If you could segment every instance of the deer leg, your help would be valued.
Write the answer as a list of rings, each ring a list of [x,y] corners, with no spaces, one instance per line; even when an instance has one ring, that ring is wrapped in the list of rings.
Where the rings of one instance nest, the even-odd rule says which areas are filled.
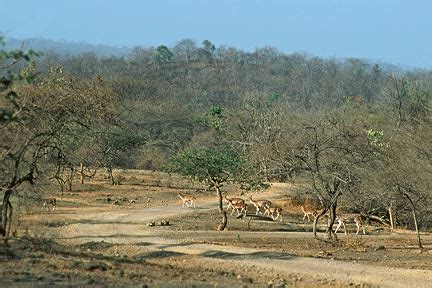
[[[344,232],[345,230],[344,234],[347,235],[347,229],[345,223],[342,222],[343,228],[344,226]]]
[[[339,222],[336,228],[334,233],[336,234],[342,224],[342,221],[339,220]]]
[[[359,222],[356,222],[357,229],[357,233],[356,234],[357,236],[360,230],[361,227],[362,229],[363,235],[366,235],[365,231],[365,227]]]
[[[230,211],[229,210],[231,206],[230,202],[226,208],[226,211]]]

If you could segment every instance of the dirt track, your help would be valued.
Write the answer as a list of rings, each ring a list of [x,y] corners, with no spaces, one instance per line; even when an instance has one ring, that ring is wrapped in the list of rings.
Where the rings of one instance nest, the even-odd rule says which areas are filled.
[[[145,171],[121,171],[127,178],[123,184],[114,186],[107,184],[102,177],[84,185],[76,185],[73,192],[58,195],[59,207],[56,211],[37,210],[21,216],[22,230],[18,234],[34,236],[37,243],[28,252],[24,251],[2,269],[0,264],[0,284],[21,283],[37,284],[43,286],[53,283],[60,285],[80,285],[93,284],[123,286],[144,284],[159,287],[283,287],[287,285],[297,287],[344,287],[353,285],[357,287],[429,287],[432,280],[432,235],[423,235],[425,250],[419,253],[415,245],[415,237],[408,231],[393,233],[381,227],[371,227],[367,236],[339,235],[340,240],[335,247],[313,239],[310,232],[310,224],[302,220],[299,209],[287,199],[292,196],[293,183],[273,183],[271,188],[261,192],[256,196],[272,200],[273,204],[284,209],[284,221],[270,221],[264,217],[255,217],[255,209],[250,209],[246,220],[229,216],[227,231],[214,231],[220,221],[215,195],[198,190],[187,181],[164,174]],[[176,192],[197,196],[197,209],[183,208]],[[86,270],[85,266],[101,260],[108,266],[107,270]],[[247,197],[234,188],[224,187],[229,196]],[[54,248],[43,242],[51,239],[60,244],[60,248]],[[118,205],[111,205],[107,198],[119,200]],[[24,242],[16,246],[20,249],[33,243]],[[170,226],[158,225],[163,220],[169,220]],[[156,226],[148,226],[148,222],[155,222]]]
[[[74,214],[65,214],[60,216],[66,221],[74,219],[75,223],[59,228],[59,233],[58,241],[66,244],[78,244],[93,241],[101,241],[119,244],[132,245],[145,242],[147,251],[152,252],[167,253],[172,252],[178,255],[193,255],[193,261],[188,261],[187,265],[194,266],[199,269],[216,265],[223,267],[227,270],[240,267],[249,273],[255,273],[264,274],[268,271],[286,276],[295,274],[298,279],[314,279],[318,283],[325,278],[326,283],[357,284],[366,284],[383,287],[430,287],[432,279],[432,271],[427,270],[381,267],[335,260],[296,256],[266,248],[262,249],[242,247],[228,243],[221,245],[211,243],[212,239],[224,237],[230,238],[251,236],[258,237],[261,232],[263,237],[267,236],[269,232],[201,231],[173,231],[166,227],[147,227],[147,222],[176,218],[199,211],[203,212],[214,206],[214,201],[200,203],[198,210],[182,208],[179,204],[130,210],[115,209],[103,212],[84,210],[76,210]],[[286,233],[278,232],[272,232],[273,237],[310,237],[310,233],[294,232]]]

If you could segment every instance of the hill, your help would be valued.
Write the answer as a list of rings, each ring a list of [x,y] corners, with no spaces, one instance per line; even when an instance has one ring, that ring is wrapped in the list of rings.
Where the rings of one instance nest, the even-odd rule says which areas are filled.
[[[79,42],[57,41],[40,38],[17,39],[8,37],[6,42],[5,49],[19,49],[22,47],[39,51],[53,51],[57,53],[62,55],[75,56],[84,53],[94,53],[99,56],[124,56],[129,54],[132,50],[132,48],[126,47],[119,47],[104,45],[95,45],[83,42]]]

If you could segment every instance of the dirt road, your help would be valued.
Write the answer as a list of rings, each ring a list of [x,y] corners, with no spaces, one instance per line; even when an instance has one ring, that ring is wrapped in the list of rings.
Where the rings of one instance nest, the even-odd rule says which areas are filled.
[[[323,279],[331,282],[365,284],[383,287],[430,287],[432,280],[432,271],[428,270],[381,267],[328,259],[321,259],[310,257],[300,257],[268,248],[262,249],[235,246],[230,244],[218,245],[211,243],[212,239],[223,238],[248,237],[248,232],[255,237],[267,236],[269,232],[203,231],[174,231],[167,227],[150,227],[145,224],[151,221],[159,221],[214,208],[214,201],[199,204],[198,210],[183,208],[179,205],[172,205],[139,209],[115,209],[111,211],[82,211],[78,210],[73,214],[65,214],[61,216],[65,221],[72,220],[74,222],[59,229],[58,241],[69,244],[77,244],[92,241],[102,241],[117,244],[126,244],[131,245],[145,242],[147,251],[165,253],[171,252],[179,254],[193,256],[193,264],[189,261],[187,265],[194,265],[199,268],[217,265],[224,267],[228,270],[234,267],[263,274],[269,271],[283,275],[291,275],[296,274],[299,279],[313,278],[318,280]],[[289,236],[296,237],[310,237],[310,235],[302,232],[289,232]],[[286,232],[272,232],[272,236],[288,237]]]

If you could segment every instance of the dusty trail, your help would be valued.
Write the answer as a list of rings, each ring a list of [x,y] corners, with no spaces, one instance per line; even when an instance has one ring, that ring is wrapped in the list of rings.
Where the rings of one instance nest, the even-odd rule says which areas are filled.
[[[340,261],[302,257],[298,257],[282,253],[263,251],[252,249],[232,247],[216,247],[206,244],[194,244],[186,246],[174,247],[164,249],[171,251],[192,254],[219,259],[238,265],[242,265],[269,270],[277,271],[284,274],[295,273],[301,275],[306,275],[318,278],[322,278],[333,279],[339,282],[350,283],[366,283],[376,285],[383,287],[429,287],[432,280],[432,272],[423,270],[412,270],[396,268],[365,266],[361,264],[351,263]]]
[[[119,210],[79,213],[71,216],[77,223],[68,225],[60,229],[61,235],[58,240],[62,242],[75,244],[91,241],[104,241],[112,243],[133,244],[142,242],[151,243],[147,248],[149,252],[154,251],[167,251],[190,255],[194,255],[194,263],[199,267],[211,266],[216,263],[228,267],[241,266],[247,269],[271,270],[283,274],[290,274],[295,273],[304,277],[311,277],[319,279],[328,279],[344,283],[366,283],[383,287],[429,287],[432,280],[432,271],[424,270],[381,267],[341,261],[296,256],[269,250],[210,244],[195,240],[201,235],[220,234],[224,237],[232,235],[233,238],[236,232],[225,231],[219,232],[197,231],[193,233],[184,233],[185,237],[179,240],[178,234],[183,232],[165,230],[145,226],[150,221],[157,221],[208,209],[215,208],[214,201],[209,201],[201,204],[196,210],[184,208],[179,205],[174,205],[136,209],[125,211]],[[299,232],[294,232],[292,236],[306,234]]]

